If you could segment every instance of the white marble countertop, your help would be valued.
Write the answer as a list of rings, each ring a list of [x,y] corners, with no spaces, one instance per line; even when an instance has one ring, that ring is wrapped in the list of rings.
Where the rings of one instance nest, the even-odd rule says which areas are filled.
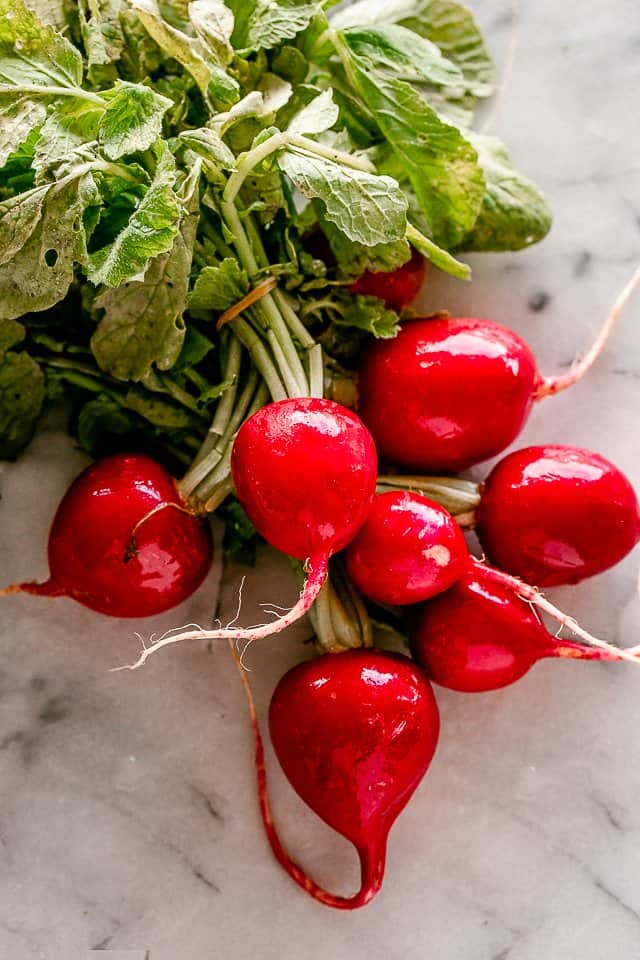
[[[108,960],[294,960],[635,960],[640,954],[640,674],[628,666],[547,662],[509,690],[472,698],[439,691],[443,733],[434,765],[392,834],[384,892],[364,911],[345,916],[314,904],[274,865],[258,822],[250,742],[242,694],[226,650],[196,643],[165,651],[136,674],[108,674],[107,668],[137,653],[132,623],[99,617],[70,602],[15,597],[1,601],[0,740],[0,956],[4,960],[85,960],[104,952]],[[487,315],[524,333],[547,374],[567,365],[591,337],[611,300],[640,257],[640,127],[637,100],[640,77],[640,11],[636,0],[521,1],[520,40],[512,83],[495,131],[509,143],[515,160],[544,186],[556,221],[549,239],[524,254],[475,257],[472,286],[430,276],[424,305]],[[589,381],[538,408],[520,442],[550,441],[587,445],[612,458],[640,487],[640,302],[636,298]],[[51,426],[18,464],[1,467],[2,581],[45,574],[45,535],[56,502],[85,459]],[[274,804],[286,843],[318,880],[338,892],[353,888],[358,874],[352,849],[303,808],[272,763]],[[596,580],[551,594],[598,634],[626,645],[639,642],[638,553]],[[286,667],[302,657],[305,625],[251,650],[247,660],[262,708]],[[295,589],[286,562],[265,551],[256,570],[248,572],[242,616],[253,623],[261,600],[293,600]],[[500,63],[509,33],[509,0],[475,0],[474,6]],[[216,585],[214,576],[185,608],[143,628],[210,617]],[[241,571],[228,571],[223,593],[223,620],[235,607]]]

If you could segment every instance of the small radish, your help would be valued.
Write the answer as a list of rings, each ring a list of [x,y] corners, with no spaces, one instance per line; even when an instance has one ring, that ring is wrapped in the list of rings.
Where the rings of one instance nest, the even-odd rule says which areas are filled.
[[[562,376],[545,378],[539,373],[531,350],[514,332],[492,321],[473,318],[420,318],[406,322],[396,339],[373,341],[364,353],[359,382],[359,412],[372,433],[381,457],[402,467],[422,471],[460,471],[501,452],[522,430],[534,402],[574,385],[590,368],[602,350],[617,317],[640,279],[640,268],[618,298],[593,346],[583,359]]]
[[[231,470],[238,498],[256,529],[271,545],[297,559],[306,561],[308,576],[299,600],[287,614],[266,625],[248,628],[184,631],[163,637],[145,649],[130,670],[141,666],[150,654],[164,646],[188,639],[259,639],[281,631],[302,617],[315,601],[326,579],[329,557],[347,545],[364,522],[375,493],[377,461],[373,440],[360,419],[350,410],[332,401],[305,397],[281,400],[263,407],[245,421],[239,431],[232,450]]]
[[[470,555],[463,536],[453,537],[450,533],[454,520],[443,507],[418,493],[406,491],[401,502],[396,491],[377,494],[375,503],[361,531],[346,551],[346,566],[356,586],[366,597],[381,603],[382,591],[394,592],[394,603],[401,605],[416,602],[421,595],[432,597],[444,591],[465,574],[475,571],[484,582],[497,585],[539,607],[588,643],[615,654],[617,658],[638,661],[634,654],[621,650],[587,633],[575,621],[553,605],[535,588],[502,571],[483,564]],[[440,553],[440,565],[434,562],[432,547],[443,547],[445,552]],[[385,587],[383,583],[385,574],[394,583]],[[402,502],[401,519],[399,523],[397,505]],[[371,559],[366,563],[365,550]],[[381,569],[376,571],[376,562]]]
[[[419,292],[423,284],[426,271],[426,260],[417,250],[413,249],[411,257],[405,264],[389,272],[366,270],[350,287],[350,291],[355,294],[374,296],[384,301],[388,308],[399,312],[413,301]]]
[[[464,692],[481,692],[499,689],[518,680],[538,661],[545,658],[564,658],[590,660],[621,660],[621,656],[612,650],[595,649],[586,645],[559,639],[549,634],[533,607],[513,594],[513,590],[487,580],[482,567],[477,566],[447,592],[420,607],[414,619],[410,633],[410,641],[413,657],[433,682],[453,690]]]
[[[575,583],[608,569],[630,552],[640,539],[640,506],[632,486],[620,470],[600,455],[584,449],[558,445],[528,447],[506,455],[493,469],[484,483],[476,518],[478,536],[490,561],[529,583],[544,586]]]
[[[431,762],[437,744],[440,716],[430,684],[406,657],[374,650],[354,650],[337,654],[327,654],[293,668],[281,679],[270,702],[269,723],[273,746],[284,773],[300,797],[322,819],[355,846],[361,862],[361,889],[350,898],[331,894],[320,887],[287,855],[276,832],[268,797],[263,750],[249,680],[231,646],[247,696],[253,726],[260,807],[266,832],[275,856],[292,878],[320,903],[339,909],[354,909],[368,904],[380,889],[383,878],[388,834],[392,825],[416,789]]]
[[[377,495],[367,517],[366,523],[346,549],[344,556],[348,574],[357,588],[369,598],[381,604],[404,605],[424,601],[447,589],[459,578],[467,564],[468,551],[464,537],[458,525],[450,514],[439,505],[416,493],[396,491]]]
[[[206,576],[212,562],[212,541],[208,526],[189,511],[178,492],[173,477],[156,461],[144,455],[124,454],[107,457],[86,468],[74,481],[61,501],[53,521],[48,540],[49,578],[45,583],[28,582],[6,588],[3,593],[23,592],[51,597],[68,596],[95,611],[118,617],[142,617],[156,614],[176,606],[192,594]]]

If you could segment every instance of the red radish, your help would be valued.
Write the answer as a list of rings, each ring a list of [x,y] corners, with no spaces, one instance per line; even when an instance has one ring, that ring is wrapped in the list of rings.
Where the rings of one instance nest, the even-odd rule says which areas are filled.
[[[419,784],[433,757],[439,733],[439,714],[430,684],[405,656],[362,649],[335,654],[327,654],[293,668],[282,678],[272,697],[269,714],[270,731],[274,749],[287,778],[300,796],[323,820],[356,847],[361,863],[361,889],[351,897],[336,896],[319,887],[286,853],[275,830],[268,797],[263,749],[249,682],[232,645],[232,650],[246,691],[253,726],[260,807],[267,835],[276,858],[293,879],[317,901],[337,909],[353,909],[366,905],[380,889],[384,873],[387,838],[393,823]]]
[[[293,398],[272,403],[255,412],[240,428],[232,451],[231,470],[238,498],[257,530],[271,545],[295,558],[307,561],[308,577],[298,601],[286,615],[266,625],[247,628],[185,631],[163,637],[144,650],[132,669],[142,665],[149,655],[161,647],[188,639],[259,639],[281,631],[302,617],[311,607],[326,580],[329,558],[351,540],[363,523],[375,493],[377,462],[373,440],[359,418],[350,410],[332,401],[312,398]]]
[[[433,682],[453,690],[464,692],[481,692],[499,689],[520,679],[535,663],[544,658],[564,658],[607,661],[624,659],[616,650],[596,649],[587,645],[559,639],[549,633],[530,604],[517,597],[511,589],[487,580],[482,567],[476,566],[445,593],[420,607],[412,625],[410,637],[413,657]]]
[[[206,576],[212,562],[212,541],[208,526],[188,510],[178,492],[173,477],[156,461],[144,455],[123,454],[108,457],[89,466],[75,479],[59,505],[49,534],[48,549],[50,576],[45,583],[24,583],[7,588],[4,592],[25,592],[49,597],[68,596],[97,612],[119,617],[142,617],[156,614],[176,606],[192,594]]]
[[[458,525],[450,514],[439,505],[419,494],[402,491],[394,491],[377,495],[367,517],[365,524],[344,552],[347,571],[355,586],[367,597],[381,604],[405,605],[424,601],[447,589],[459,578],[467,564],[468,551],[464,537]]]
[[[535,588],[502,571],[479,562],[469,554],[463,536],[443,540],[443,531],[449,532],[454,519],[443,507],[419,494],[407,490],[402,501],[402,524],[398,523],[396,512],[398,492],[378,494],[369,516],[360,533],[346,553],[347,570],[354,576],[354,582],[364,595],[379,602],[381,589],[394,590],[397,604],[409,603],[418,599],[420,589],[424,588],[426,596],[435,596],[439,588],[440,594],[466,573],[474,572],[488,584],[494,584],[536,605],[590,644],[615,654],[615,659],[626,659],[638,663],[635,654],[617,648],[587,633],[575,621],[553,605]],[[450,556],[441,555],[442,565],[439,569],[429,548],[444,544]],[[382,586],[385,573],[393,583],[386,588]],[[365,563],[365,546],[372,559]],[[372,573],[377,562],[382,571]]]
[[[381,457],[402,467],[422,471],[459,471],[501,452],[522,430],[534,402],[575,384],[589,369],[599,355],[622,308],[640,279],[640,268],[616,301],[599,335],[587,355],[563,376],[543,378],[528,346],[514,332],[491,321],[473,318],[420,318],[406,322],[396,339],[373,341],[366,350],[360,370],[359,412],[372,433]]]
[[[410,259],[403,265],[389,272],[366,270],[350,287],[351,293],[373,296],[383,300],[388,308],[399,312],[413,301],[419,292],[423,284],[426,271],[426,260],[417,250],[413,249]]]
[[[477,514],[477,534],[490,561],[529,583],[541,586],[575,583],[609,568],[623,558],[640,540],[640,506],[632,486],[618,468],[601,456],[585,449],[558,445],[528,447],[509,454],[494,467],[484,484]]]

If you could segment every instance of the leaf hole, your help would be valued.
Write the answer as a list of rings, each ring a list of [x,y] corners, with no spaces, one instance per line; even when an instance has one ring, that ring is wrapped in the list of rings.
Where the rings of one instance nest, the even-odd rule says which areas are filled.
[[[46,265],[50,267],[54,267],[58,259],[58,254],[55,249],[51,248],[44,253],[44,258]]]

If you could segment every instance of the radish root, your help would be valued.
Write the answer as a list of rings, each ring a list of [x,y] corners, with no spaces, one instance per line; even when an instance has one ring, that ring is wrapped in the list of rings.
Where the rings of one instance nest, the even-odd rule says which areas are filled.
[[[525,583],[519,579],[504,572],[487,566],[474,558],[472,562],[475,566],[481,567],[486,578],[500,585],[508,587],[518,596],[549,615],[561,625],[567,628],[574,634],[591,646],[605,651],[615,659],[628,661],[640,667],[640,647],[622,648],[594,636],[582,628],[575,619],[566,614],[554,605],[536,588]]]
[[[111,668],[110,672],[118,672],[122,670],[135,670],[142,666],[151,655],[166,646],[187,640],[213,640],[218,639],[255,641],[279,633],[303,617],[311,607],[317,598],[327,577],[328,567],[328,557],[324,556],[307,561],[308,575],[298,600],[288,613],[272,622],[245,628],[230,626],[216,630],[206,630],[199,627],[195,630],[187,630],[181,627],[168,632],[142,650],[138,660],[131,664]],[[235,618],[233,624],[239,613],[239,609]]]
[[[535,399],[540,400],[558,393],[572,386],[585,376],[600,356],[612,332],[623,309],[640,282],[640,264],[630,279],[618,295],[598,335],[587,352],[579,361],[575,362],[565,374],[544,378],[536,391]]]
[[[267,837],[273,853],[280,864],[290,877],[314,899],[325,905],[338,909],[349,910],[364,906],[374,897],[381,887],[384,869],[384,857],[376,857],[368,850],[359,851],[362,881],[360,890],[351,897],[344,897],[332,894],[314,882],[302,868],[291,859],[284,848],[278,834],[273,818],[268,792],[268,786],[263,743],[251,684],[237,651],[233,640],[229,638],[228,645],[245,692],[253,735],[258,798],[261,816]]]

